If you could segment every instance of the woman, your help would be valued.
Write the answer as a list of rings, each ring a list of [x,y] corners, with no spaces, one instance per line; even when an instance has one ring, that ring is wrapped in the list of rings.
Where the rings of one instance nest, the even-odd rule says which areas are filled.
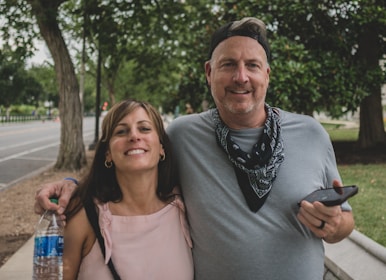
[[[67,213],[67,224],[65,229],[63,258],[64,268],[64,279],[113,279],[107,263],[111,260],[120,279],[193,279],[193,266],[191,252],[192,245],[185,217],[184,206],[179,195],[172,182],[172,159],[169,141],[164,129],[162,119],[158,112],[149,103],[127,100],[113,106],[105,117],[102,124],[102,136],[97,146],[94,159],[90,171],[72,197]],[[85,210],[86,204],[97,210],[100,229],[103,238],[106,253],[104,257],[92,226]]]

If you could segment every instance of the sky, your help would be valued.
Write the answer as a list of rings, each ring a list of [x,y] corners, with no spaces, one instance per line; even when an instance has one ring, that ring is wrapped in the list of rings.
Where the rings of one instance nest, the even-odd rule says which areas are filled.
[[[33,64],[37,65],[41,65],[42,64],[46,61],[52,62],[51,56],[47,47],[44,41],[37,40],[35,43],[36,48],[37,50],[32,58],[28,59],[27,62],[27,66],[29,66]]]

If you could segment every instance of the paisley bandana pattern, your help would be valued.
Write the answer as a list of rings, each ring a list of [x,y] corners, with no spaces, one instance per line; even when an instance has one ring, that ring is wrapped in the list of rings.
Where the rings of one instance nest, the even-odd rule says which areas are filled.
[[[262,207],[271,190],[273,181],[275,180],[279,168],[284,159],[284,152],[283,141],[281,136],[280,117],[278,110],[265,104],[265,109],[267,113],[267,118],[264,127],[263,134],[253,147],[251,153],[247,153],[242,150],[238,144],[234,142],[230,133],[230,129],[222,122],[217,109],[211,109],[211,113],[215,126],[216,139],[218,144],[228,156],[233,165],[238,181],[240,187],[251,211],[256,212]]]

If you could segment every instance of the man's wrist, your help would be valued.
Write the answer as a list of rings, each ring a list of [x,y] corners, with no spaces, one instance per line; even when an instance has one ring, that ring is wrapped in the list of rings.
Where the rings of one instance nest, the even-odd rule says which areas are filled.
[[[72,181],[73,182],[77,185],[78,185],[78,181],[74,178],[70,177],[67,177],[62,180],[65,180]]]

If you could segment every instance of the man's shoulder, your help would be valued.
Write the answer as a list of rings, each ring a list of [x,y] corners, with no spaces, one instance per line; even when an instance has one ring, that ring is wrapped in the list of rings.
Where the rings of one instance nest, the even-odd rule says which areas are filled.
[[[282,120],[281,124],[282,128],[286,134],[291,133],[289,134],[299,133],[306,134],[312,137],[324,137],[328,138],[328,135],[326,131],[323,127],[321,123],[312,116],[280,110],[281,120]]]
[[[282,123],[302,123],[306,125],[320,125],[320,124],[316,119],[311,116],[297,113],[287,111],[277,108],[279,112],[280,118],[281,116]]]
[[[206,111],[204,112],[191,114],[180,116],[176,118],[168,125],[167,130],[169,132],[171,132],[175,130],[187,129],[192,126],[196,127],[201,125],[205,122],[209,120],[209,113],[210,112]]]

